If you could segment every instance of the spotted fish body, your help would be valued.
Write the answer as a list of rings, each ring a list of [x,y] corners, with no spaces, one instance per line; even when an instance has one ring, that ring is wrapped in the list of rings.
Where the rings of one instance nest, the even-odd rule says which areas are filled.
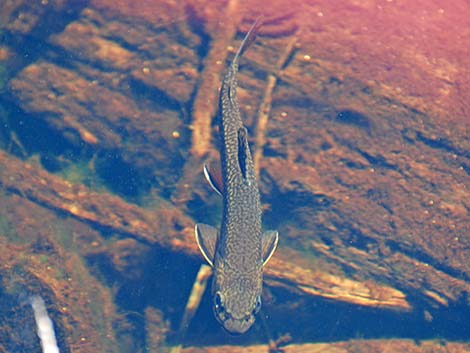
[[[240,334],[246,332],[253,324],[261,306],[262,278],[262,269],[275,250],[278,242],[278,233],[274,231],[262,232],[260,198],[253,161],[248,142],[248,132],[242,121],[237,100],[237,84],[238,60],[248,46],[254,39],[260,23],[257,20],[244,39],[223,80],[219,99],[220,109],[219,129],[221,140],[221,149],[222,185],[216,186],[209,171],[205,168],[204,172],[209,181],[223,197],[223,213],[220,231],[209,225],[197,224],[195,229],[197,242],[202,253],[213,269],[212,291],[215,317],[229,333]]]

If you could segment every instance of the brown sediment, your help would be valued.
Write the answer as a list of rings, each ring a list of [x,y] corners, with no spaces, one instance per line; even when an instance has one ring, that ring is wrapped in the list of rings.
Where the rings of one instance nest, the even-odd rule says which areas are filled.
[[[275,285],[276,279],[281,281],[294,289],[297,289],[306,294],[340,301],[358,305],[407,311],[411,309],[410,305],[407,301],[405,294],[399,290],[386,286],[380,285],[372,281],[368,282],[361,282],[333,275],[317,270],[307,269],[290,262],[286,259],[282,259],[272,258],[272,264],[266,266],[265,273],[268,283]]]
[[[92,222],[105,227],[109,227],[117,231],[132,234],[137,239],[143,242],[152,244],[157,242],[166,247],[174,247],[174,251],[182,248],[196,250],[196,245],[186,240],[192,237],[193,225],[190,219],[175,208],[162,202],[159,207],[159,212],[155,213],[125,202],[121,198],[105,193],[93,192],[83,185],[70,183],[35,166],[11,158],[0,150],[0,164],[4,165],[0,173],[1,184],[3,189],[23,196],[38,203],[68,214],[84,221]],[[177,231],[180,227],[184,231]]]
[[[173,251],[186,253],[192,256],[199,254],[194,238],[192,220],[173,206],[162,201],[158,209],[152,212],[127,203],[118,197],[92,191],[82,185],[75,185],[29,164],[13,159],[0,151],[0,163],[5,167],[0,173],[0,184],[4,190],[23,196],[29,200],[75,217],[80,220],[94,223],[121,233],[129,234],[145,244],[157,244]],[[366,284],[332,275],[300,266],[285,259],[274,257],[266,270],[267,277],[273,285],[277,285],[276,280],[281,280],[281,285],[293,291],[300,290],[308,295],[316,295],[355,304],[404,310],[411,309],[404,294],[395,289],[375,284],[375,291],[370,288],[372,284]],[[379,297],[374,292],[381,292]]]
[[[206,57],[203,62],[203,68],[194,101],[192,112],[192,142],[191,153],[196,157],[201,158],[207,153],[211,145],[211,122],[218,108],[218,87],[221,80],[221,75],[225,68],[224,62],[227,57],[227,43],[231,43],[236,33],[240,17],[240,13],[237,9],[238,5],[238,0],[229,0],[220,19],[215,19],[215,26],[211,29],[212,33],[216,33],[210,44],[210,48]]]
[[[422,244],[420,239],[427,238],[428,244],[434,243],[432,250],[445,253],[450,250],[448,241],[444,246],[439,238],[430,238],[428,233],[414,232],[410,228],[410,234],[403,234],[403,242],[402,246],[386,237],[395,234],[394,224],[401,222],[422,223],[417,215],[401,214],[400,219],[395,220],[396,216],[386,211],[387,205],[377,206],[374,202],[385,201],[380,194],[375,195],[377,201],[360,199],[348,192],[348,184],[342,185],[335,184],[332,189],[320,176],[319,171],[305,165],[297,165],[280,158],[264,158],[263,165],[271,180],[276,180],[271,190],[275,190],[281,194],[289,193],[293,199],[311,193],[311,206],[304,206],[291,213],[292,221],[287,223],[281,231],[287,239],[331,259],[336,263],[362,273],[367,272],[371,277],[388,278],[391,282],[396,280],[410,288],[422,288],[429,285],[439,298],[435,303],[442,304],[441,296],[451,301],[455,301],[462,297],[470,288],[469,282],[453,275],[444,269],[430,265],[406,249],[413,244]],[[341,178],[349,183],[356,181],[364,181],[367,176],[357,171],[348,175],[344,168]],[[358,204],[369,215],[374,215],[363,220],[354,216],[358,210]],[[380,176],[373,176],[377,172],[367,169],[364,173],[380,179]],[[447,232],[452,232],[454,215],[448,224]],[[466,263],[461,261],[458,267],[464,272],[467,268]],[[389,192],[381,184],[375,192]],[[321,165],[325,165],[325,157],[318,155]],[[312,234],[322,234],[316,240],[312,240]],[[464,217],[459,227],[467,227]],[[285,169],[292,170],[292,175],[285,175]],[[351,159],[352,155],[344,155],[341,157]],[[357,163],[364,163],[359,159],[355,159]],[[352,233],[343,229],[354,229]],[[388,200],[394,197],[387,194]],[[449,240],[454,238],[449,234]],[[431,245],[426,247],[431,251]],[[443,285],[445,282],[453,285]],[[301,228],[295,224],[302,224]],[[402,182],[400,187],[405,187]]]
[[[19,196],[6,195],[4,188],[0,195],[2,224],[10,224],[9,228],[4,227],[0,239],[0,263],[0,270],[2,290],[15,300],[7,302],[5,295],[3,303],[13,308],[20,308],[29,295],[40,295],[46,302],[49,313],[54,322],[59,344],[64,351],[67,347],[71,352],[114,351],[117,347],[117,341],[113,327],[117,320],[116,310],[110,289],[104,286],[93,276],[81,257],[63,243],[64,239],[69,244],[74,242],[70,239],[66,239],[73,231],[73,222],[61,219],[39,205]],[[3,324],[3,333],[7,333],[10,339],[0,343],[0,351],[4,344],[12,344],[19,333],[17,324],[9,318]],[[84,230],[79,225],[76,229]]]
[[[145,310],[146,336],[146,345],[147,349],[151,352],[155,352],[166,351],[166,344],[165,339],[169,331],[170,331],[169,322],[165,320],[164,314],[156,308],[151,306],[147,306]]]
[[[467,343],[456,343],[436,340],[422,341],[418,343],[412,340],[407,340],[392,339],[388,340],[354,340],[346,342],[323,343],[309,344],[290,344],[282,347],[279,351],[285,353],[326,353],[377,352],[425,353],[429,352],[442,353],[461,353],[468,352],[469,348]],[[215,353],[219,352],[236,353],[251,353],[255,352],[264,353],[270,353],[267,345],[239,346],[235,346],[223,345],[225,346],[203,347],[188,347],[183,349],[181,353]]]
[[[182,206],[190,200],[194,181],[203,173],[197,173],[202,170],[203,158],[206,157],[212,147],[212,129],[211,127],[212,119],[216,114],[218,107],[218,89],[222,74],[226,68],[224,64],[228,54],[227,47],[228,43],[231,43],[236,33],[240,19],[240,12],[238,9],[238,0],[229,0],[223,9],[221,9],[222,13],[207,23],[209,32],[214,34],[209,45],[209,50],[203,61],[203,68],[199,78],[191,112],[191,123],[190,127],[192,132],[190,155],[178,184],[172,196],[172,201]]]
[[[59,13],[64,10],[64,5],[69,2],[66,0],[57,0],[30,2],[26,0],[5,0],[0,5],[0,28],[9,30],[14,33],[30,34],[44,16],[51,12],[55,12]],[[38,36],[34,32],[33,35]]]

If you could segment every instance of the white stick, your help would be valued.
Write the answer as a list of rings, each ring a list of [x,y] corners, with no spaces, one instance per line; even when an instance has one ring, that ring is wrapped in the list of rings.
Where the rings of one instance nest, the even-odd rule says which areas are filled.
[[[37,333],[40,339],[43,353],[60,353],[57,344],[55,335],[54,326],[52,321],[48,315],[47,310],[45,306],[44,300],[39,296],[35,295],[35,296],[30,297],[30,302],[34,312],[34,315],[37,327]]]

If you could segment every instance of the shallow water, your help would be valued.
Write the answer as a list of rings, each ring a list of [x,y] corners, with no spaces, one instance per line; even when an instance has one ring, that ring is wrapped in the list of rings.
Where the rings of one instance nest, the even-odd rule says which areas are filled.
[[[54,325],[61,352],[157,352],[181,343],[191,352],[194,347],[253,346],[252,351],[265,349],[269,339],[285,344],[327,343],[356,340],[351,346],[329,346],[330,351],[419,351],[429,349],[463,352],[470,333],[468,321],[470,204],[468,198],[470,159],[468,84],[470,28],[467,22],[468,3],[456,1],[449,5],[420,2],[293,2],[288,8],[280,1],[265,7],[254,1],[245,4],[223,3],[146,1],[138,4],[129,1],[45,2],[32,4],[17,0],[0,4],[0,200],[0,299],[0,347],[9,352],[41,352],[33,315],[24,297],[41,294]],[[201,175],[204,162],[219,163],[216,118],[220,77],[247,29],[261,12],[265,18],[258,37],[240,62],[239,101],[257,163],[266,229],[279,229],[281,244],[265,270],[262,318],[245,336],[228,336],[213,317],[209,290],[202,298],[201,304],[184,333],[177,332],[195,276],[202,262],[193,235],[193,223],[219,224],[222,205]],[[389,339],[412,339],[410,345]],[[291,345],[284,349],[295,352],[301,349]]]

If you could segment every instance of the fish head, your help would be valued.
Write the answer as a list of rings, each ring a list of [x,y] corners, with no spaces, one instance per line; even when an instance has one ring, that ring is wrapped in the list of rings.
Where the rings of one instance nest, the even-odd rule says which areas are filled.
[[[217,276],[216,270],[212,287],[213,303],[213,309],[216,318],[225,329],[227,331],[232,334],[243,334],[254,324],[255,317],[260,310],[261,306],[262,276],[261,271],[255,271],[258,273],[252,277],[245,274],[241,275],[227,276],[226,271],[223,276]]]

